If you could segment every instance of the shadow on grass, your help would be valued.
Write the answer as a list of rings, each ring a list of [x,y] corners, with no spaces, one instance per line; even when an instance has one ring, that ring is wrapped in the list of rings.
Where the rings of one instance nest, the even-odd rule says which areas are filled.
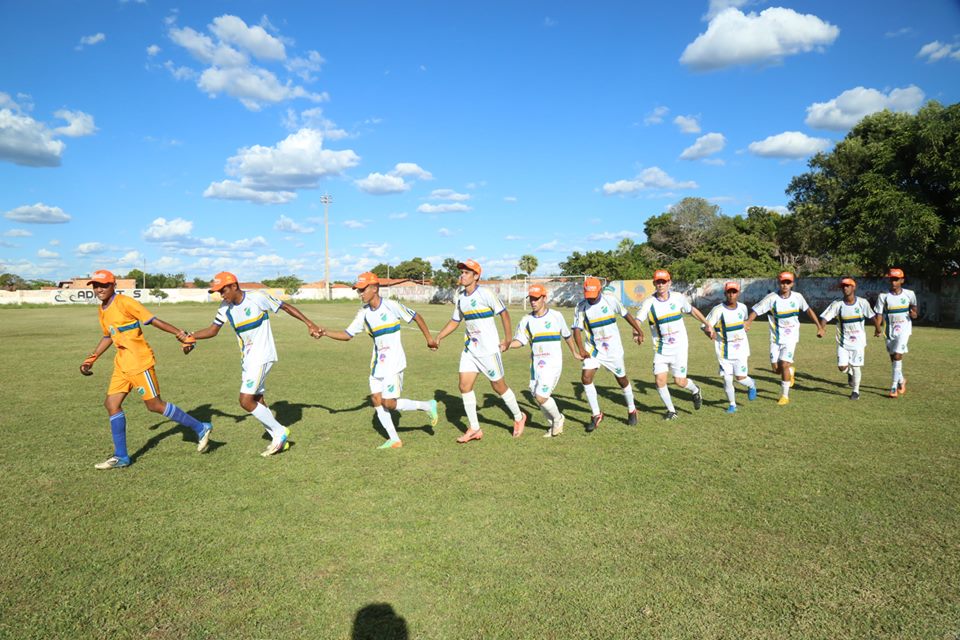
[[[309,409],[316,408],[326,410],[328,413],[333,414],[358,411],[371,406],[367,399],[365,399],[355,406],[344,408],[333,408],[322,404],[294,403],[286,401],[278,401],[269,405],[270,409],[275,412],[277,420],[282,424],[286,426],[290,426],[299,422],[303,419],[304,409]]]
[[[169,425],[168,429],[151,437],[142,445],[137,450],[130,454],[131,462],[135,462],[142,456],[152,449],[159,445],[162,441],[173,436],[180,435],[183,442],[187,442],[192,444],[196,444],[197,440],[196,434],[193,430],[178,424],[167,421],[150,426],[150,430],[154,430],[163,425]],[[206,455],[225,445],[221,442],[216,442],[211,437]]]
[[[462,432],[467,432],[467,425],[461,396],[455,396],[441,389],[436,389],[434,397],[443,408],[443,417],[446,422],[452,425]],[[506,430],[512,434],[512,416],[506,414],[511,423],[491,422],[481,411],[495,407],[506,413],[506,407],[498,395],[493,391],[483,394],[483,402],[478,404],[478,418],[481,428],[485,425],[497,427]],[[480,394],[475,388],[475,393]]]
[[[397,614],[391,605],[386,603],[373,603],[365,606],[356,612],[351,633],[351,640],[408,640],[409,634],[405,619]]]

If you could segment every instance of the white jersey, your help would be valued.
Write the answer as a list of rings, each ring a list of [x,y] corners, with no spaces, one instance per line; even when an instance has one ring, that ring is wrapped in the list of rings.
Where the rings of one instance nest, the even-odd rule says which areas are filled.
[[[682,313],[690,313],[692,309],[691,304],[685,295],[670,290],[665,301],[659,300],[655,294],[649,297],[642,302],[636,316],[640,320],[646,319],[650,326],[655,352],[661,354],[671,352],[679,348],[686,348],[688,342],[687,333],[682,318]]]
[[[372,338],[374,343],[370,366],[370,375],[377,378],[382,378],[399,374],[406,368],[406,361],[400,333],[401,321],[408,323],[414,319],[416,312],[393,300],[382,298],[379,307],[373,308],[368,305],[363,305],[345,331],[352,337],[364,331]]]
[[[809,306],[803,296],[792,290],[785,299],[777,292],[770,293],[754,306],[752,310],[758,315],[769,314],[768,319],[770,330],[770,340],[772,344],[787,345],[794,345],[799,341],[800,333],[800,313],[808,310]]]
[[[466,294],[464,290],[460,290],[456,300],[452,320],[458,322],[465,321],[465,330],[464,351],[480,357],[500,353],[500,341],[495,318],[499,314],[503,313],[506,309],[499,297],[485,288],[478,286],[472,294]]]
[[[748,310],[745,304],[739,302],[732,309],[723,304],[716,305],[706,317],[707,325],[713,327],[715,331],[715,347],[718,358],[725,360],[746,360],[750,354],[750,348],[747,334],[744,327],[744,323],[748,316]]]
[[[578,303],[575,310],[572,328],[584,331],[584,346],[591,357],[598,357],[604,359],[618,359],[623,357],[624,353],[619,329],[616,323],[618,317],[626,317],[629,313],[620,300],[609,294],[601,294],[593,305],[586,298]]]
[[[549,368],[558,370],[562,368],[563,341],[572,335],[562,314],[554,309],[549,309],[541,316],[536,316],[531,313],[524,316],[519,323],[514,338],[522,344],[531,346],[531,374],[538,368]]]
[[[272,296],[258,291],[245,291],[243,299],[236,305],[223,301],[219,307],[213,323],[219,326],[229,323],[236,333],[241,351],[242,363],[245,368],[256,367],[278,360],[275,344],[269,319],[269,312],[277,313],[283,303]]]
[[[911,306],[917,306],[915,293],[911,290],[901,289],[899,294],[888,292],[880,293],[873,311],[877,314],[882,314],[885,325],[886,338],[891,339],[898,336],[908,336],[912,331],[912,321],[909,313]]]
[[[848,349],[863,349],[867,345],[865,326],[865,321],[874,317],[875,313],[864,298],[856,297],[853,304],[848,304],[842,299],[834,301],[819,315],[824,322],[828,322],[834,318],[838,318],[837,333],[837,344]]]

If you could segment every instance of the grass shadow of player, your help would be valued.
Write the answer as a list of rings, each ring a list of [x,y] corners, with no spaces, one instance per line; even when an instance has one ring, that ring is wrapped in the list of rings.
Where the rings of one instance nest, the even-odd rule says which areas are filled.
[[[193,444],[197,444],[197,437],[195,432],[191,429],[175,423],[163,422],[150,427],[150,430],[154,430],[164,425],[168,425],[169,428],[152,436],[135,451],[130,454],[131,462],[135,462],[142,456],[157,446],[163,441],[178,435],[181,437],[181,441]],[[226,443],[216,442],[211,439],[207,453],[214,451]]]
[[[355,616],[351,632],[351,640],[409,640],[409,633],[405,619],[397,614],[391,605],[386,603],[369,604],[358,610]]]
[[[402,426],[401,422],[403,417],[403,412],[395,411],[390,412],[393,419],[394,426],[398,434],[407,432],[418,431],[422,431],[432,436],[436,433],[429,423],[429,415],[423,412],[414,412],[417,413],[423,413],[427,420],[426,424],[418,426]],[[371,424],[374,430],[385,439],[390,438],[384,429],[375,411],[371,414]]]
[[[370,405],[366,400],[365,400],[355,406],[346,408],[334,408],[321,404],[295,403],[282,400],[270,404],[270,408],[275,414],[277,420],[282,424],[286,426],[290,426],[299,422],[303,419],[304,409],[311,409],[315,408],[322,409],[332,414],[346,412],[351,412],[358,411]]]
[[[462,409],[462,396],[454,396],[443,390],[437,389],[434,398],[443,408],[443,416],[446,422],[452,425],[464,434],[468,428],[465,413]],[[495,392],[484,394],[483,402],[478,404],[478,419],[481,423],[481,428],[486,425],[502,428],[512,433],[512,419],[509,425],[499,422],[493,422],[479,411],[495,407],[505,412],[506,408],[501,399]]]

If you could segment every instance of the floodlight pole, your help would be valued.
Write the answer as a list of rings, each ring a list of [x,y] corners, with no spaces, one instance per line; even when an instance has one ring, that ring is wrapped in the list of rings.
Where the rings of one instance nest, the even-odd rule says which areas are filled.
[[[320,197],[320,201],[324,206],[325,247],[325,284],[327,300],[332,300],[332,289],[330,279],[330,266],[329,243],[329,215],[328,217],[329,206],[332,202],[332,196],[326,193]]]

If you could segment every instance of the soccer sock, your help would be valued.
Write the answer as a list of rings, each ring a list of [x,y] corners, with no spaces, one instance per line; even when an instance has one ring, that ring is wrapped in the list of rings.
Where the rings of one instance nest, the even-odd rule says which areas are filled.
[[[902,360],[894,360],[893,363],[893,377],[892,388],[897,387],[898,383],[903,379],[902,370]]]
[[[686,386],[682,387],[689,391],[693,394],[697,394],[700,390],[698,386],[690,379],[688,377]]]
[[[662,387],[658,387],[657,390],[668,412],[672,413],[676,413],[670,394],[668,387],[665,385]]]
[[[560,412],[555,400],[551,396],[541,407],[544,409],[554,423],[558,420],[561,416]]]
[[[268,433],[275,439],[280,438],[283,434],[285,428],[274,417],[269,408],[264,405],[257,403],[256,407],[251,413],[254,417],[262,423]]]
[[[738,380],[739,383],[749,389],[755,387],[755,382],[752,378],[748,376],[741,380]]]
[[[540,405],[540,411],[548,425],[552,426],[554,421],[543,405]]]
[[[626,387],[622,387],[622,391],[625,398],[626,403],[629,413],[635,411],[634,395],[633,392],[632,385],[628,384]]]
[[[377,417],[387,433],[389,439],[399,440],[399,438],[391,416],[390,412],[380,405],[376,409]]]
[[[591,383],[583,385],[585,393],[592,415],[598,415],[600,411],[597,392],[595,385]]]
[[[477,403],[475,393],[473,390],[462,394],[463,404],[469,428],[475,430],[479,430],[479,425],[477,413]]]
[[[430,404],[425,401],[418,401],[401,398],[397,400],[396,410],[401,411],[413,411],[417,410],[426,412],[430,410]]]
[[[723,375],[724,384],[724,388],[730,405],[735,406],[736,404],[735,397],[735,393],[733,381],[733,375]]]
[[[203,426],[201,422],[185,412],[180,408],[172,403],[168,402],[167,403],[163,413],[165,417],[193,430],[199,435],[202,430]]]
[[[109,417],[112,438],[114,443],[114,455],[123,458],[127,458],[128,454],[126,440],[126,422],[125,413],[122,411]]]
[[[784,397],[789,397],[789,393],[790,385],[789,381],[782,381],[781,384],[782,389],[781,394]]]
[[[852,371],[853,392],[859,393],[860,384],[861,380],[861,367],[851,367]]]
[[[523,417],[516,399],[516,397],[512,389],[508,388],[506,392],[501,397],[505,403],[508,409],[512,414],[515,421],[519,420]]]

